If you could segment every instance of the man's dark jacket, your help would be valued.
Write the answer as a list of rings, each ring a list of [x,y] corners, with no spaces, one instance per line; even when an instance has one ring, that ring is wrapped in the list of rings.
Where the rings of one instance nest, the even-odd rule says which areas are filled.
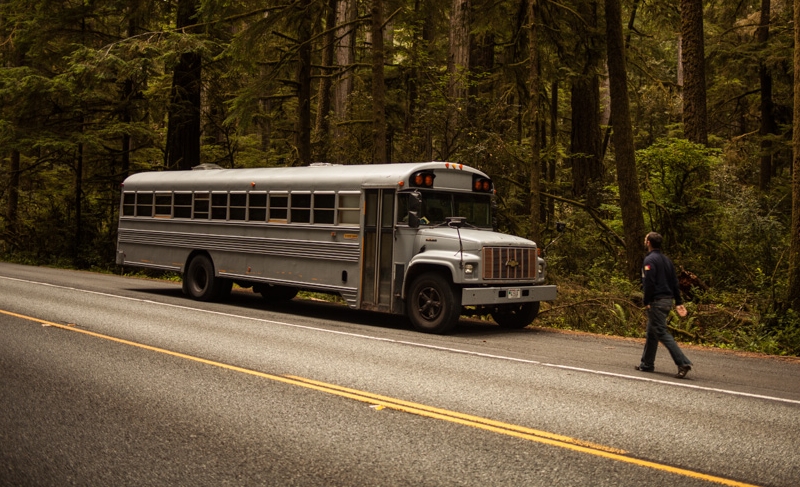
[[[678,281],[674,266],[670,259],[663,254],[659,249],[654,249],[647,254],[644,260],[642,270],[642,282],[644,294],[644,305],[650,305],[655,299],[666,298],[674,298],[676,306],[683,303],[679,290]]]

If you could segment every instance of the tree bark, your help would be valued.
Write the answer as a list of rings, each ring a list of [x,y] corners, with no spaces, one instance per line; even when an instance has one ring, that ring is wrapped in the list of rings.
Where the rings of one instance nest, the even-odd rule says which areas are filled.
[[[680,0],[681,28],[684,82],[683,93],[683,114],[684,132],[687,139],[695,143],[708,145],[706,94],[703,20],[703,0]]]
[[[336,121],[341,122],[348,119],[348,103],[349,97],[353,90],[353,77],[351,68],[354,62],[354,50],[355,26],[350,23],[356,19],[356,0],[338,0],[336,24],[341,26],[336,31],[338,42],[335,48],[336,63],[339,69],[334,89],[333,109]],[[344,136],[340,123],[336,124],[334,130],[334,137],[338,139]]]
[[[383,12],[383,0],[372,0],[371,14],[372,60],[372,88],[373,136],[373,142],[372,163],[384,163],[388,161],[386,139],[385,102],[384,55],[383,28],[384,17]]]
[[[539,57],[537,37],[537,20],[538,0],[529,0],[529,44],[530,66],[529,76],[530,106],[529,137],[531,146],[530,173],[530,239],[535,241],[540,236],[541,208],[541,150],[539,106],[539,94],[541,90],[541,83],[539,71]]]
[[[200,54],[196,52],[188,52],[181,54],[178,65],[174,69],[168,120],[165,165],[171,169],[188,169],[200,163],[201,91],[201,78],[202,60]],[[194,24],[198,8],[198,0],[179,0],[177,4],[177,29],[184,29]],[[191,28],[187,32],[193,32],[197,29]]]
[[[641,246],[636,244],[644,239],[645,230],[635,158],[635,151],[626,80],[627,75],[621,18],[620,0],[605,0],[606,14],[607,49],[610,88],[611,110],[614,123],[612,138],[615,156],[620,197],[620,202],[625,240],[626,273],[631,280],[640,278],[642,257]]]
[[[760,169],[759,186],[761,191],[767,191],[771,185],[772,167],[772,143],[769,137],[777,132],[777,127],[774,116],[774,105],[772,95],[772,77],[764,61],[760,61],[759,66],[759,73],[761,102],[760,106],[761,122],[759,132],[762,138],[761,143]],[[770,0],[762,0],[759,27],[757,31],[757,40],[761,47],[765,49],[769,38],[769,32],[771,4]]]
[[[599,123],[600,109],[599,70],[601,55],[594,40],[597,23],[597,6],[595,2],[580,2],[579,12],[587,25],[579,22],[576,30],[580,40],[580,54],[583,59],[582,72],[573,78],[571,104],[571,142],[570,146],[573,184],[572,191],[575,198],[586,199],[589,206],[598,207],[600,203],[595,186],[603,177],[605,172],[601,156],[602,135]]]
[[[793,148],[792,193],[792,203],[791,238],[789,258],[788,303],[793,310],[800,312],[800,49],[796,46],[800,46],[800,0],[794,0],[794,42],[795,48],[793,54],[794,75],[793,88],[794,99],[792,144]]]
[[[311,101],[311,22],[309,10],[312,0],[302,0],[297,7],[302,10],[300,23],[298,29],[298,40],[299,44],[297,69],[296,70],[298,104],[297,111],[296,145],[297,151],[297,164],[303,166],[311,165],[311,113],[310,109]]]
[[[461,124],[460,113],[466,113],[465,108],[467,95],[466,80],[469,72],[470,40],[470,16],[471,0],[452,0],[449,33],[449,47],[447,69],[449,79],[448,86],[448,104],[445,137],[442,152],[443,159],[449,160],[456,144]]]
[[[328,149],[330,136],[329,131],[330,127],[331,93],[332,80],[330,71],[333,66],[335,34],[336,12],[337,0],[328,0],[325,25],[326,33],[324,37],[322,64],[324,71],[319,83],[318,102],[314,146],[316,147],[315,156],[316,160],[324,162],[328,161]]]

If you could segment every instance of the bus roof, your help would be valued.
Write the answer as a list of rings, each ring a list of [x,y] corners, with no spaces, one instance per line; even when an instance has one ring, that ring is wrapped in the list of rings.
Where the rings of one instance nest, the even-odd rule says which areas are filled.
[[[123,184],[124,191],[238,191],[281,190],[294,191],[359,190],[363,187],[397,187],[400,181],[406,186],[412,174],[422,170],[433,171],[437,176],[436,187],[440,189],[469,189],[473,173],[488,178],[485,173],[465,165],[447,162],[352,165],[315,165],[299,167],[188,170],[180,171],[154,171],[135,174],[128,177]]]

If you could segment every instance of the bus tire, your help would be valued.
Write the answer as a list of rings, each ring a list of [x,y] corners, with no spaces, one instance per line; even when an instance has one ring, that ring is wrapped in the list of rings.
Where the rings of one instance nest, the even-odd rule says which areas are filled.
[[[493,319],[500,327],[508,329],[522,329],[529,325],[538,315],[540,303],[537,301],[508,305],[504,305],[499,307],[491,313]]]
[[[217,278],[214,273],[214,267],[212,261],[208,256],[200,254],[194,257],[191,261],[184,276],[184,288],[189,296],[194,299],[200,301],[212,301],[216,299],[220,296],[223,285],[222,279]]]
[[[457,324],[461,310],[460,296],[454,290],[452,285],[442,275],[432,272],[427,272],[415,278],[410,287],[406,302],[407,314],[415,329],[428,333],[445,333],[453,329]]]

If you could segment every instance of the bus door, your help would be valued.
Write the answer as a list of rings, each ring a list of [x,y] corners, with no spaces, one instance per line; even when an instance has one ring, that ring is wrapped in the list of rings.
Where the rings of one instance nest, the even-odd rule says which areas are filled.
[[[365,194],[365,225],[362,272],[361,308],[385,311],[392,311],[392,267],[394,235],[393,236],[395,189],[366,189]]]

